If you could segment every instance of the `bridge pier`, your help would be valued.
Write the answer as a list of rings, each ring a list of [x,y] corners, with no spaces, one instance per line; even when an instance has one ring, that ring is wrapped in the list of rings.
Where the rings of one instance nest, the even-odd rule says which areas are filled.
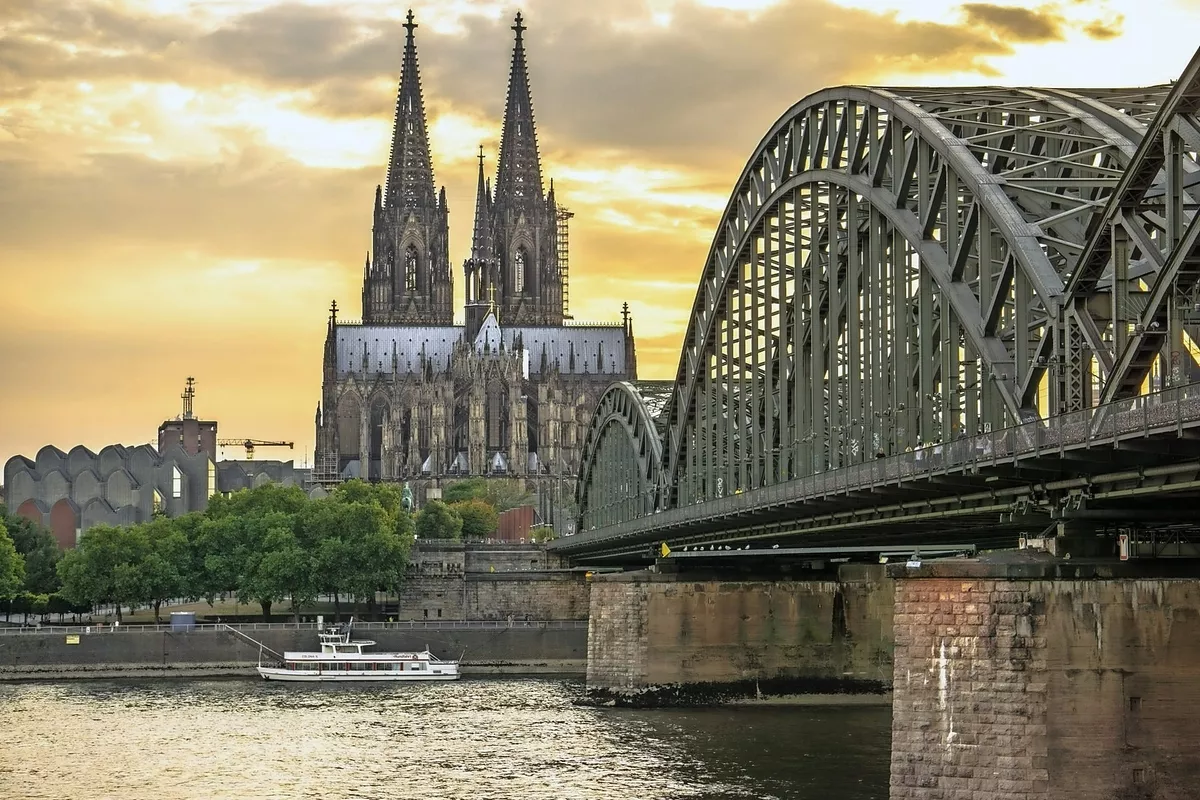
[[[1200,774],[1200,713],[1200,570],[1183,564],[1133,562],[1087,565],[1068,562],[991,564],[951,560],[909,569],[902,565],[888,567],[896,587],[891,800],[1171,800],[1194,797]]]
[[[878,565],[843,565],[838,571],[807,580],[751,579],[699,573],[665,574],[646,571],[597,576],[592,585],[588,647],[587,692],[592,702],[632,706],[701,705],[795,695],[869,694],[886,703],[892,680],[892,632],[893,583]]]

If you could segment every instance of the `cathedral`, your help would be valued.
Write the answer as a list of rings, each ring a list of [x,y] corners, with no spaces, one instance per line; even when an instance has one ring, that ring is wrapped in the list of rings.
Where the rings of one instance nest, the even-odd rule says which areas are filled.
[[[449,239],[449,212],[445,190],[435,187],[419,72],[413,16],[410,10],[386,178],[374,195],[371,250],[364,264],[361,323],[338,320],[336,303],[331,307],[323,358],[322,398],[317,410],[314,479],[325,486],[357,476],[372,481],[411,481],[422,498],[446,478],[473,476],[522,477],[542,498],[543,513],[573,497],[584,430],[601,393],[611,381],[636,379],[636,353],[627,307],[619,324],[574,325],[566,313],[565,213],[556,204],[553,185],[544,189],[519,12],[512,28],[515,34],[495,184],[485,175],[481,147],[471,249],[463,264],[465,303],[462,325],[455,322]],[[544,500],[549,486],[556,500]]]

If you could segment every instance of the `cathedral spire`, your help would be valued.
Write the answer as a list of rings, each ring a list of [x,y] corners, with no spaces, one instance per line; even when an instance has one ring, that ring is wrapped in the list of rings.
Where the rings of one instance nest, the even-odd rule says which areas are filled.
[[[496,189],[496,201],[507,200],[521,206],[532,200],[540,201],[542,197],[541,175],[528,74],[523,43],[523,33],[526,29],[519,11],[512,29],[516,33],[512,59],[500,151]]]
[[[417,26],[410,8],[404,27],[407,31],[401,78],[398,91],[393,134],[386,183],[386,202],[388,207],[419,207],[432,208],[435,203],[435,192],[414,33]]]
[[[480,145],[478,158],[479,162],[476,206],[471,251],[471,258],[478,262],[483,262],[491,257],[490,227],[489,220],[490,192],[485,180],[483,146]]]

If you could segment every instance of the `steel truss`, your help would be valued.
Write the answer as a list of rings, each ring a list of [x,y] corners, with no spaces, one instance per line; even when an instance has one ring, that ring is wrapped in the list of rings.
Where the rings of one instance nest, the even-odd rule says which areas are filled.
[[[1200,254],[1196,196],[1200,193],[1200,52],[1176,84],[1129,90],[1088,90],[840,87],[819,92],[794,105],[768,132],[745,167],[716,232],[699,284],[665,421],[660,472],[643,460],[655,445],[630,433],[622,445],[601,436],[608,422],[624,414],[626,432],[640,416],[635,396],[618,389],[599,408],[580,482],[581,531],[662,510],[700,503],[1066,412],[1195,380],[1195,323],[1200,322]],[[628,494],[626,470],[644,482],[646,494]]]
[[[637,387],[630,382],[618,382],[609,386],[599,401],[585,435],[581,473],[588,478],[578,484],[581,531],[652,513],[661,504],[664,485],[661,472],[662,456],[661,438],[654,415]]]

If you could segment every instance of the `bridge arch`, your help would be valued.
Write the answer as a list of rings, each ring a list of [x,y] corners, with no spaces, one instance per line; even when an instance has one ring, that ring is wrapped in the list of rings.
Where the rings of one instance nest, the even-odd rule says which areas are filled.
[[[613,408],[597,410],[580,479],[581,540],[569,546],[577,550],[594,540],[667,535],[687,522],[777,502],[811,484],[817,492],[927,456],[961,451],[1006,429],[1038,437],[1073,411],[1088,415],[1095,429],[1113,408],[1122,413],[1147,407],[1125,399],[1200,379],[1200,50],[1175,84],[1135,89],[903,88],[838,87],[814,93],[793,106],[771,127],[746,164],[716,230],[701,276],[674,381],[662,411],[651,414],[661,438],[656,502],[630,502],[628,474],[653,476],[627,426],[613,425]]]
[[[579,530],[588,530],[621,520],[653,513],[664,499],[661,469],[663,449],[654,414],[637,387],[630,382],[617,382],[610,385],[601,397],[584,436],[578,492]]]
[[[669,410],[665,476],[675,495],[670,504],[688,504],[1039,416],[1062,400],[1037,359],[1036,342],[1056,326],[1076,256],[1103,221],[1103,206],[1135,152],[1140,120],[1117,125],[1124,112],[1082,95],[1018,89],[881,89],[843,87],[817,92],[791,108],[768,132],[746,166],[717,229],[697,293],[676,377],[678,391]],[[1160,102],[1168,87],[1146,90],[1142,106]]]

